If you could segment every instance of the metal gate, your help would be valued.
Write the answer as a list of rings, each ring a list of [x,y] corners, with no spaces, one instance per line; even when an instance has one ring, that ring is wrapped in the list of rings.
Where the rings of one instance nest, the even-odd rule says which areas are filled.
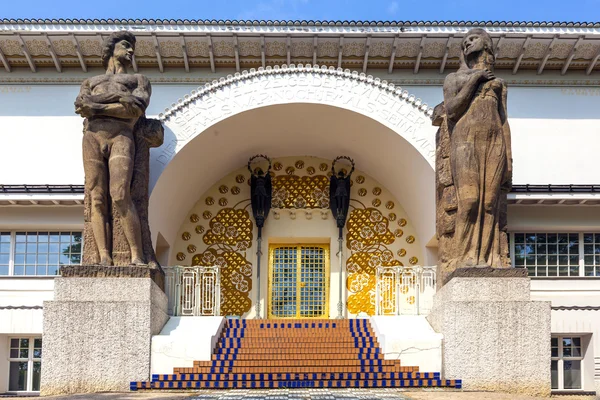
[[[198,266],[189,267],[185,266],[175,266],[171,267],[164,267],[166,281],[165,286],[166,293],[168,297],[168,311],[170,315],[177,316],[213,316],[220,315],[220,274],[219,267],[215,266],[208,267]]]
[[[415,266],[410,267],[398,266],[391,267],[377,267],[376,298],[376,315],[426,315],[430,313],[433,303],[433,299],[436,289],[436,266],[429,267]]]

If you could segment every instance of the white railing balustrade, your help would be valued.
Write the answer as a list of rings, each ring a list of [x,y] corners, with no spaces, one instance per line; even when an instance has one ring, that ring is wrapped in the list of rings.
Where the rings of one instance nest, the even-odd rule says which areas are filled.
[[[168,314],[174,316],[205,316],[220,315],[220,272],[219,267],[215,266],[208,267],[198,266],[189,267],[187,266],[174,266],[170,267],[163,267],[165,274],[165,290],[168,297]]]
[[[436,266],[413,266],[409,267],[401,266],[385,267],[381,266],[377,268],[376,285],[376,315],[426,315],[430,313],[433,303],[433,297],[436,291]]]

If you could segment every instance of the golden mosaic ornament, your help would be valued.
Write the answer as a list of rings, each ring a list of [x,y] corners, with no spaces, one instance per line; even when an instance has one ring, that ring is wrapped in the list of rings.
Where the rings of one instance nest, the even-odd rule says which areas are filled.
[[[283,167],[282,163],[280,162],[275,162],[273,165],[273,169],[276,171],[280,171]]]
[[[196,252],[197,248],[195,245],[191,244],[189,245],[188,245],[187,249],[188,253],[192,254]]]
[[[407,222],[406,219],[402,218],[398,221],[398,225],[402,227],[406,226]]]
[[[195,228],[195,232],[198,234],[200,234],[204,233],[205,229],[202,225],[197,225]]]
[[[246,180],[245,179],[244,175],[240,174],[236,176],[236,182],[238,183],[242,183]]]
[[[226,194],[229,190],[229,188],[225,185],[221,185],[219,188],[219,192],[222,194]]]
[[[295,167],[298,169],[303,169],[304,167],[304,161],[300,160],[298,160],[297,162],[296,160]]]
[[[286,174],[290,175],[294,174],[295,170],[295,168],[291,166],[287,167],[285,171],[286,173]]]
[[[326,176],[320,175],[310,176],[284,175],[279,175],[274,178],[272,182],[273,191],[272,200],[272,208],[302,208],[306,209],[325,208],[329,208],[329,180]]]
[[[219,199],[219,205],[223,207],[227,206],[228,202],[228,201],[225,197]]]
[[[373,195],[378,196],[382,193],[382,189],[380,187],[377,187],[373,188],[373,192],[372,190]]]
[[[388,215],[388,219],[391,221],[395,221],[397,217],[395,213],[391,213]]]
[[[415,237],[411,235],[406,238],[406,242],[410,244],[414,243],[415,239]]]
[[[309,175],[313,175],[316,172],[314,167],[311,166],[306,169],[306,170]]]
[[[392,209],[393,209],[395,205],[393,201],[388,201],[386,204],[386,208],[391,210]]]
[[[195,223],[199,221],[200,219],[198,215],[196,214],[192,214],[190,217],[190,221],[193,223]]]
[[[184,261],[186,257],[186,255],[184,253],[180,252],[178,254],[177,252],[176,259],[179,261]]]
[[[328,164],[325,163],[321,163],[319,166],[320,171],[327,171],[329,169]]]
[[[205,203],[208,206],[212,206],[214,203],[214,198],[209,196],[209,197],[206,198]]]
[[[377,198],[372,201],[372,205],[375,207],[379,207],[381,204],[381,200]]]
[[[348,232],[346,236],[346,244],[347,248],[352,249],[352,241],[360,242],[364,247],[381,244],[387,245],[392,244],[395,240],[393,233],[388,228],[389,221],[375,208],[369,208],[367,209],[355,209],[351,211],[346,225]]]
[[[356,177],[356,182],[359,184],[363,184],[365,181],[365,177],[361,175],[360,175]]]
[[[191,234],[188,232],[183,232],[182,235],[182,239],[185,241],[187,241],[191,239]]]
[[[244,209],[225,208],[219,211],[210,222],[209,228],[202,238],[206,245],[223,244],[239,247],[244,247],[244,250],[250,247],[253,239],[252,231],[253,227],[249,212]]]
[[[412,265],[416,265],[418,262],[418,258],[416,257],[412,257],[409,259],[409,263]]]
[[[211,218],[212,218],[212,213],[209,211],[205,211],[203,214],[203,218],[207,220]]]
[[[234,195],[238,195],[240,192],[241,191],[239,187],[235,186],[234,185],[231,189],[231,193]]]
[[[400,257],[404,257],[406,254],[407,253],[405,249],[401,249],[397,251],[397,255]]]
[[[399,238],[403,236],[403,232],[404,233],[402,229],[397,229],[394,231],[394,235]]]
[[[358,195],[362,197],[366,196],[367,192],[368,191],[364,188],[362,188],[358,190]]]

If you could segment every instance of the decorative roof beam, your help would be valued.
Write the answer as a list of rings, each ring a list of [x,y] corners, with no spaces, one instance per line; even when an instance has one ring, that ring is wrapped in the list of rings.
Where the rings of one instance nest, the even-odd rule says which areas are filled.
[[[316,65],[317,63],[318,44],[318,37],[315,35],[313,39],[313,65]]]
[[[446,44],[445,50],[440,67],[439,73],[441,74],[444,72],[448,57],[452,39],[455,37],[451,34],[448,38]]]
[[[287,65],[290,65],[291,63],[291,37],[289,34],[287,37],[286,51],[287,49]]]
[[[82,200],[79,200],[77,199],[73,201],[75,202],[75,203],[79,205],[83,204]]]
[[[158,40],[156,34],[153,33],[152,35],[154,42],[155,52],[157,59],[159,70],[162,74],[164,72],[164,68],[160,51]]]
[[[580,45],[584,38],[584,36],[579,36],[578,40],[575,43],[572,48],[570,53],[561,70],[561,75],[565,75],[575,55],[577,49]]]
[[[15,33],[16,36],[20,44],[25,57],[29,65],[32,72],[36,72],[36,67],[34,62],[23,39],[19,33]]]
[[[74,34],[71,34],[71,38],[75,47],[76,53],[80,63],[81,67],[84,72],[87,72],[87,66],[84,59],[78,42]],[[133,62],[133,58],[132,56],[132,60]]]
[[[497,59],[501,48],[503,43],[505,39],[505,35],[501,35],[495,47],[495,49],[494,58]]]
[[[180,33],[180,39],[182,50],[183,57],[184,61],[184,65],[186,72],[190,72],[189,60],[187,52],[187,48],[184,35]]]
[[[261,57],[262,67],[265,68],[266,66],[266,49],[265,36],[263,35],[261,35]]]
[[[539,75],[542,73],[545,66],[550,56],[555,44],[558,39],[558,35],[554,35],[554,36],[546,51],[544,56],[538,68],[537,73]]]
[[[214,55],[212,38],[210,34],[208,34],[207,37],[208,42],[209,46],[209,55],[211,71],[214,73],[215,71],[215,66]]]
[[[528,45],[532,37],[531,35],[528,35],[525,40],[516,62],[513,68],[512,73],[513,75],[517,73],[519,67]]]
[[[236,68],[236,72],[240,72],[241,69],[240,64],[239,47],[239,43],[237,34],[235,34],[233,35],[234,43],[234,51]]]
[[[369,53],[371,40],[371,35],[368,35],[366,40],[365,49],[365,53],[363,63],[363,73],[366,73],[367,70]]]
[[[590,75],[599,59],[600,59],[600,47],[597,53],[593,59],[590,62],[586,70],[586,75]]]
[[[0,50],[0,59],[4,67],[7,72],[11,72],[11,67],[7,59],[1,49]]]
[[[343,35],[340,35],[339,42],[338,62],[338,68],[341,68],[342,64],[343,48],[343,39],[344,39]]]
[[[16,205],[18,204],[16,200],[9,200],[9,203],[12,205]]]
[[[394,65],[397,49],[399,38],[399,36],[395,36],[394,39],[388,68],[388,72],[390,75],[393,71]]]
[[[56,53],[53,48],[52,44],[47,34],[48,33],[44,33],[44,37],[46,41],[48,48],[48,49],[53,60],[56,68],[59,73],[63,72],[62,71],[62,67]]]
[[[420,64],[424,47],[424,43],[427,36],[425,35],[423,36],[422,36],[419,47],[419,53],[418,53],[414,68],[413,73],[416,74],[419,72]]]

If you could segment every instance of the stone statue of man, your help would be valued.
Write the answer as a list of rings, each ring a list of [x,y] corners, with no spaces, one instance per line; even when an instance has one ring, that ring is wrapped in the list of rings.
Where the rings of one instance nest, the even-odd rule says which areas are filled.
[[[506,231],[506,193],[510,189],[512,177],[511,137],[507,114],[507,87],[504,81],[494,75],[493,70],[495,59],[492,39],[484,29],[472,29],[464,36],[461,46],[459,70],[448,75],[444,82],[444,103],[436,109],[443,122],[434,121],[440,128],[438,135],[438,204],[443,203],[438,208],[438,236],[447,235],[440,242],[440,261],[452,270],[459,268],[480,267],[505,268],[509,267]]]
[[[128,32],[115,32],[106,39],[103,50],[102,61],[106,70],[105,74],[87,79],[82,83],[79,95],[75,101],[76,113],[87,119],[84,123],[83,154],[85,177],[85,189],[90,199],[90,220],[100,265],[108,266],[113,264],[112,245],[112,209],[113,205],[120,218],[119,221],[131,255],[130,263],[134,265],[146,265],[142,242],[142,236],[139,215],[131,196],[131,184],[134,171],[135,147],[134,127],[140,118],[144,117],[151,97],[151,85],[147,78],[139,74],[127,75],[127,67],[131,64],[136,41],[135,36]]]

